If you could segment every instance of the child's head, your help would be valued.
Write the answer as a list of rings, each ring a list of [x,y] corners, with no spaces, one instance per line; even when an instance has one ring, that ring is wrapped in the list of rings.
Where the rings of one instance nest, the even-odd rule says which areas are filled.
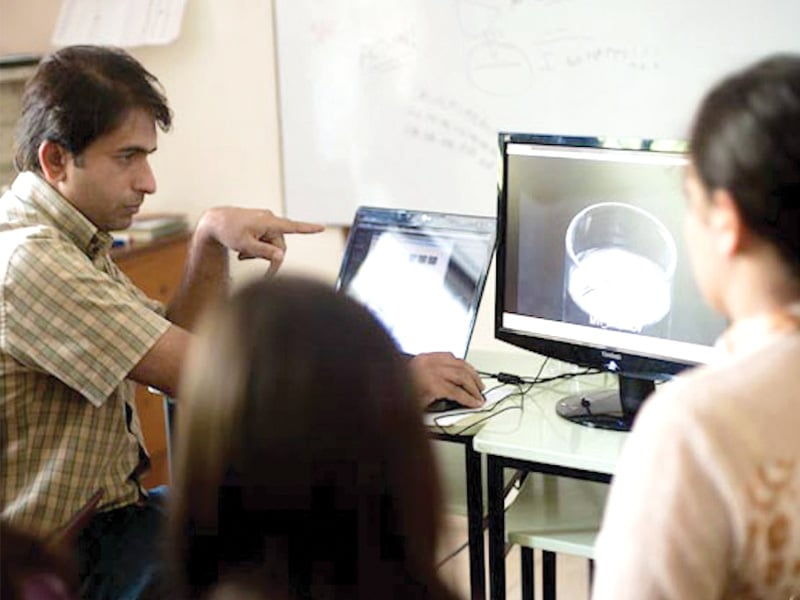
[[[387,581],[394,580],[396,596],[415,596],[415,585],[433,585],[433,554],[439,523],[439,490],[427,436],[411,391],[406,366],[389,336],[367,310],[322,284],[298,279],[286,278],[249,284],[207,318],[198,342],[190,354],[179,402],[173,532],[181,578],[192,594],[228,577],[261,578],[279,594],[286,587],[292,595],[313,589],[325,596],[325,586],[385,594],[392,591]]]

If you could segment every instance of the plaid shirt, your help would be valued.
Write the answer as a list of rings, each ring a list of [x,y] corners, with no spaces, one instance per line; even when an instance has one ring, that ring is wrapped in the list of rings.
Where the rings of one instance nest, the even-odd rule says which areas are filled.
[[[108,254],[112,237],[100,231],[38,175],[26,171],[17,177],[10,190],[0,198],[0,449],[0,506],[3,518],[43,535],[63,525],[99,487],[105,489],[101,510],[135,503],[143,493],[135,475],[144,444],[134,401],[134,385],[125,377],[169,327],[162,305],[145,297],[113,263]]]

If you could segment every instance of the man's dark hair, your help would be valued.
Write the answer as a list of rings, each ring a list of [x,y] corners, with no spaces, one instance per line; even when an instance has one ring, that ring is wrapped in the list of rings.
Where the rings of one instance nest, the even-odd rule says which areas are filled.
[[[781,54],[766,58],[728,77],[715,86],[704,99],[696,116],[691,137],[691,155],[700,178],[707,190],[726,189],[732,194],[746,224],[757,234],[776,246],[787,263],[800,276],[800,55]]]
[[[20,171],[28,170],[41,172],[38,157],[38,148],[44,140],[54,141],[77,157],[97,138],[114,130],[132,109],[140,108],[150,112],[163,132],[171,127],[172,116],[159,81],[129,54],[118,48],[98,46],[78,45],[63,48],[44,58],[25,88],[20,119],[17,126],[15,145],[15,166]]]

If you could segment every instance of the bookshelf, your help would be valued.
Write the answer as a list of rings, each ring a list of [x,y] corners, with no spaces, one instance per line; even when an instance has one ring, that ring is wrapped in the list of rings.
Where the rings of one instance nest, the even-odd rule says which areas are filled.
[[[183,214],[159,213],[145,215],[136,216],[131,225],[125,230],[111,232],[116,246],[125,245],[139,245],[157,241],[187,231],[189,228],[187,216]]]

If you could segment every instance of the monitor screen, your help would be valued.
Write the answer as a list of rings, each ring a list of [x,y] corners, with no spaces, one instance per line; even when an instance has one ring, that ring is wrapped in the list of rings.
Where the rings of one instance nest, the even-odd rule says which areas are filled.
[[[349,236],[336,287],[365,305],[384,326],[404,353],[415,355],[427,352],[450,352],[462,359],[466,354],[495,246],[496,219],[491,217],[451,214],[390,208],[360,207],[357,212]]]
[[[684,143],[678,141],[627,140],[502,133],[499,138],[502,168],[498,197],[498,241],[496,337],[541,354],[619,374],[621,391],[616,389],[604,400],[571,399],[558,410],[582,423],[628,429],[640,403],[656,382],[690,366],[708,362],[715,355],[714,344],[726,323],[707,307],[694,281],[683,237],[683,224],[686,202],[683,192],[684,168],[688,161]]]

